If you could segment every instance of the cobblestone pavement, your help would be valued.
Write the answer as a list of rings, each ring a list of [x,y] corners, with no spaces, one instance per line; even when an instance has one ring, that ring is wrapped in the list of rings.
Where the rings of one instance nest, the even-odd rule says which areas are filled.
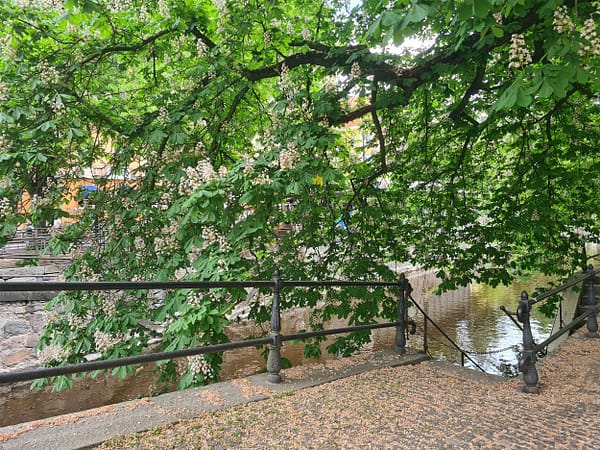
[[[194,419],[103,443],[102,449],[374,449],[600,449],[600,339],[588,339],[583,328],[569,338],[562,348],[539,363],[540,394],[526,394],[521,392],[522,381],[518,379],[502,380],[469,370],[431,361],[412,366],[380,368],[322,385],[284,394],[274,395],[267,399],[199,416]],[[302,377],[302,372],[287,372],[288,377]],[[219,403],[218,395],[213,401]]]

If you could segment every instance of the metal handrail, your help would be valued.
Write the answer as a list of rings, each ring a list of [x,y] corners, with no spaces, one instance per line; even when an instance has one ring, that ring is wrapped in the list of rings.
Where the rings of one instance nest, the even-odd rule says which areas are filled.
[[[375,329],[406,326],[401,320],[393,322],[369,324],[292,334],[288,335],[281,335],[273,329],[269,337],[224,343],[174,351],[151,353],[107,360],[101,360],[75,364],[4,373],[0,373],[0,384],[33,380],[37,379],[113,368],[135,364],[159,361],[182,357],[213,353],[236,349],[268,344],[272,352],[282,341],[286,341]],[[369,281],[344,281],[340,280],[322,281],[288,281],[277,278],[267,281],[165,281],[131,282],[127,281],[101,282],[8,282],[0,283],[0,291],[16,292],[21,291],[85,291],[108,290],[181,289],[244,288],[271,288],[274,294],[273,315],[279,314],[279,306],[275,304],[275,299],[282,288],[287,287],[357,286],[372,287],[402,287],[405,280],[402,275],[400,282]],[[404,301],[402,293],[400,301]]]
[[[560,329],[560,331],[552,335],[542,342],[533,347],[533,350],[536,354],[563,335],[575,328],[579,325],[587,318],[593,313],[597,313],[600,309],[600,304],[589,308],[586,312],[581,314],[574,319],[567,325]]]
[[[530,304],[534,304],[549,298],[578,284],[588,280],[596,275],[600,273],[600,269],[597,269],[591,272],[583,272],[577,275],[571,280],[557,287],[545,292],[537,297],[529,300]],[[579,278],[576,276],[581,275]]]
[[[569,281],[544,293],[536,298],[530,300],[526,291],[522,291],[517,311],[512,313],[503,306],[499,307],[521,330],[523,334],[523,352],[519,362],[519,368],[523,375],[524,386],[523,391],[529,393],[539,393],[538,383],[539,379],[536,367],[537,355],[551,343],[576,327],[587,318],[588,337],[598,337],[598,327],[596,314],[600,307],[596,304],[594,286],[596,276],[600,271],[590,264],[584,274],[578,274]],[[533,339],[530,321],[531,309],[533,305],[549,298],[579,284],[587,284],[586,303],[587,310],[564,327],[562,323],[562,309],[558,309],[561,315],[561,329],[537,345]],[[515,316],[524,325],[522,326],[515,320]]]

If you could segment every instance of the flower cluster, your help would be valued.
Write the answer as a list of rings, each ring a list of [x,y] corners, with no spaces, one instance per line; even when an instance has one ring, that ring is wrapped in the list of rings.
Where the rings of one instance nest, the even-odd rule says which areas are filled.
[[[60,76],[58,70],[54,67],[49,65],[46,61],[43,60],[39,63],[38,67],[40,79],[43,83],[50,84],[56,84],[60,81]]]
[[[144,253],[146,250],[146,245],[144,239],[140,236],[136,236],[134,241],[134,245],[137,252],[142,253]]]
[[[5,218],[12,214],[12,207],[11,203],[9,199],[5,197],[4,197],[0,199],[0,217]]]
[[[0,102],[7,101],[8,99],[8,89],[5,83],[1,81],[0,82]]]
[[[9,140],[8,140],[4,134],[0,132],[0,151],[3,150],[9,150],[10,146]]]
[[[171,17],[169,1],[167,0],[158,0],[158,5],[159,13],[162,17],[167,19]]]
[[[360,64],[356,61],[354,61],[351,67],[350,77],[352,80],[356,80],[360,78],[361,72]]]
[[[226,0],[213,0],[213,3],[219,14],[223,14],[223,15],[227,13],[227,4]]]
[[[45,347],[37,352],[37,356],[42,364],[48,364],[52,362],[62,362],[67,359],[69,355],[68,351],[61,346],[57,344],[50,344]]]
[[[202,58],[206,56],[208,51],[208,48],[204,41],[200,39],[197,39],[196,44],[196,49],[198,56]]]
[[[38,208],[42,208],[51,206],[51,199],[46,196],[41,196],[37,194],[34,194],[31,200],[31,202],[32,206]]]
[[[585,21],[582,29],[581,30],[581,37],[584,42],[578,52],[580,56],[590,55],[594,55],[596,56],[600,55],[600,39],[597,33],[596,28],[596,24],[594,19],[590,18]]]
[[[112,336],[111,334],[103,332],[97,329],[94,333],[94,339],[96,350],[100,352],[103,352],[109,349],[123,340],[123,336]]]
[[[521,68],[532,62],[532,60],[530,52],[526,45],[525,40],[522,34],[513,34],[511,38],[511,44],[509,52],[509,68],[514,68],[516,69]]]
[[[55,115],[59,116],[64,114],[66,109],[64,104],[61,99],[60,96],[56,96],[52,101],[51,104],[51,108]]]
[[[106,3],[106,7],[111,13],[115,14],[126,10],[132,7],[132,5],[131,0],[107,0]]]
[[[192,273],[190,269],[188,268],[179,268],[175,270],[174,275],[174,276],[176,280],[181,280],[185,278],[188,274]]]
[[[16,51],[12,44],[12,34],[8,34],[3,37],[0,37],[0,55],[3,55],[7,59],[12,59],[16,58]]]
[[[179,195],[187,195],[194,191],[199,186],[203,184],[208,183],[217,179],[217,173],[210,161],[200,161],[196,167],[187,167],[184,169],[186,176],[181,179],[178,189]]]
[[[89,318],[85,318],[72,313],[68,313],[66,317],[67,322],[69,326],[72,330],[79,329],[85,329],[91,320]]]
[[[100,299],[99,297],[100,306],[101,310],[108,316],[113,317],[116,315],[117,305],[117,298],[113,292],[108,291],[108,292],[99,292]]]
[[[140,21],[145,22],[149,20],[150,16],[146,7],[146,5],[141,5],[138,12]]]
[[[213,368],[203,355],[196,355],[187,357],[188,365],[188,369],[195,375],[202,375],[204,379],[209,379],[214,378],[215,374]]]
[[[265,31],[263,35],[263,39],[264,41],[265,47],[269,47],[273,44],[271,34],[267,31]]]
[[[222,252],[227,252],[231,250],[231,247],[225,236],[220,233],[214,226],[208,226],[202,229],[202,239],[204,240],[202,250],[204,250],[210,246],[214,244],[218,245]]]
[[[567,8],[565,5],[561,5],[554,11],[553,18],[553,26],[556,31],[561,34],[570,32],[575,29],[575,24],[571,19],[568,14]]]
[[[492,16],[497,24],[502,25],[503,21],[503,18],[501,13],[499,12],[494,12]]]
[[[271,179],[269,175],[265,173],[260,173],[253,179],[253,183],[258,186],[259,185],[266,185],[270,184],[272,180]]]
[[[196,307],[200,307],[204,302],[204,295],[203,293],[195,292],[190,292],[187,296],[187,303],[191,305]]]
[[[191,264],[193,264],[196,260],[200,258],[202,251],[202,249],[194,245],[192,245],[188,253],[188,259]]]
[[[176,239],[175,236],[178,229],[178,224],[176,221],[172,221],[170,224],[163,226],[160,232],[160,235],[156,237],[154,241],[155,249],[157,253],[161,254],[169,252],[171,248],[173,248],[176,243]]]
[[[289,68],[286,63],[282,63],[280,71],[280,76],[278,84],[281,91],[286,93],[286,98],[290,101],[293,97],[293,87],[292,82],[290,77]]]
[[[162,124],[168,124],[170,121],[170,119],[167,108],[164,106],[162,106],[159,111],[159,113],[157,117],[158,122]]]
[[[38,8],[44,10],[62,8],[63,6],[63,0],[18,0],[15,2],[17,6],[26,7],[31,7]]]
[[[293,168],[295,164],[299,161],[300,157],[296,148],[291,142],[288,146],[280,151],[279,160],[279,165],[282,170],[287,170]]]

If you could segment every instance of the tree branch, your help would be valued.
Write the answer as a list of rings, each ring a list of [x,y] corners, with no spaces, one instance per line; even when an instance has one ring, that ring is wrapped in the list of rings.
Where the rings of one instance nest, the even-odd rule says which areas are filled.
[[[386,152],[385,139],[383,131],[377,113],[377,109],[376,105],[377,99],[378,84],[376,79],[373,84],[373,88],[371,92],[371,103],[373,106],[371,113],[372,118],[376,131],[378,137],[380,153],[381,170],[383,173],[387,172]]]

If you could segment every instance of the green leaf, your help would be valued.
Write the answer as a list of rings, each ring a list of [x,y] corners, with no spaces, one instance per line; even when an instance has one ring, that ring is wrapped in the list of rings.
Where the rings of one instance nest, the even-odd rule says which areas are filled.
[[[492,25],[491,28],[492,33],[493,33],[496,38],[502,38],[504,35],[504,29],[496,25]]]
[[[474,0],[473,3],[473,13],[476,17],[480,18],[484,18],[488,16],[492,7],[491,3],[487,0]]]
[[[519,87],[517,90],[517,97],[516,101],[517,105],[523,107],[527,107],[531,104],[532,100],[532,99],[531,95],[526,92],[523,88]]]
[[[498,111],[512,108],[515,104],[517,102],[519,90],[519,86],[517,83],[513,83],[511,86],[504,91],[493,107],[494,111]]]
[[[537,93],[540,97],[547,98],[551,96],[553,92],[552,86],[545,80],[544,80],[541,85]]]

